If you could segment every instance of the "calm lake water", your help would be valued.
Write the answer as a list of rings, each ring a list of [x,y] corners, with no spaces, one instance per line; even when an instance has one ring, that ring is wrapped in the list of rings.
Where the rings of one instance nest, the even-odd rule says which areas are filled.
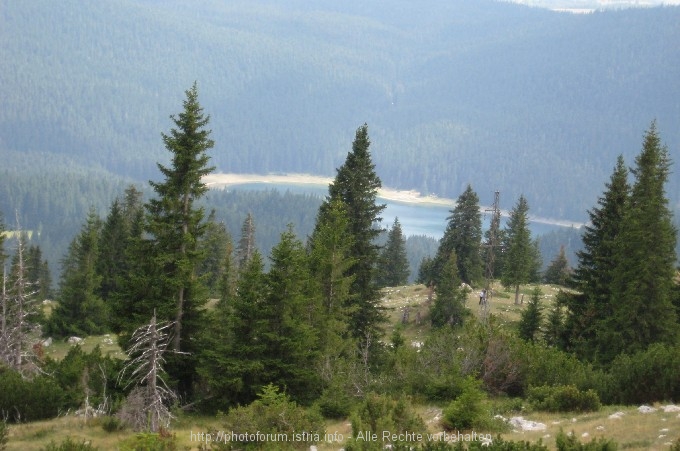
[[[380,198],[379,202],[387,205],[382,215],[384,228],[391,227],[396,216],[398,217],[404,236],[423,235],[439,239],[443,236],[453,205],[448,206],[428,204],[418,204],[397,202]],[[258,190],[273,189],[283,192],[289,191],[295,193],[314,194],[322,198],[328,194],[328,188],[310,185],[279,184],[267,183],[249,183],[229,187],[229,189]],[[547,224],[539,222],[531,222],[530,226],[533,236],[539,236],[565,226]],[[482,213],[484,231],[489,227],[491,213]],[[506,218],[502,218],[501,226],[503,226]]]

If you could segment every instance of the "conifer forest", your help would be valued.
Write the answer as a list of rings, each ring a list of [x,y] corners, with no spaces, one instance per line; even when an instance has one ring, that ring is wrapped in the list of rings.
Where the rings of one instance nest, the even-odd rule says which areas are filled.
[[[0,73],[3,109],[0,118],[0,257],[3,273],[0,301],[0,450],[259,450],[580,450],[657,449],[680,450],[680,215],[678,69],[680,65],[680,6],[567,11],[510,2],[428,0],[426,9],[395,0],[402,13],[375,2],[334,5],[330,2],[253,2],[114,0],[54,3],[34,0],[0,7],[0,33],[4,47]],[[419,199],[451,202],[437,237],[404,233],[419,218],[387,216],[385,188],[418,191]],[[217,188],[206,183],[206,176],[227,173],[320,174],[333,180],[321,191]],[[500,87],[493,84],[499,68],[512,68]],[[552,225],[549,232],[536,232],[539,217]],[[84,69],[76,74],[67,67],[71,59]],[[163,84],[156,73],[173,73]]]

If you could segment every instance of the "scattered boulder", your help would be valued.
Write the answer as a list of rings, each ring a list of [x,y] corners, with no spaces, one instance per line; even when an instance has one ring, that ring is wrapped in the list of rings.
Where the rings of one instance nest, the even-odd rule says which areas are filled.
[[[608,416],[610,417],[607,417],[611,420],[617,419],[621,419],[625,414],[625,413],[621,411],[618,411],[614,413]]]
[[[653,413],[657,411],[657,409],[650,406],[644,405],[638,407],[637,411],[644,414]]]
[[[67,341],[69,345],[70,344],[82,344],[84,340],[82,338],[75,336],[71,336],[73,337],[69,337]]]
[[[661,406],[662,410],[666,413],[680,412],[680,406],[673,405],[671,404],[672,405]]]
[[[48,338],[42,341],[42,345],[45,347],[49,347],[53,343],[53,339],[52,337],[48,337]]]
[[[546,430],[547,426],[543,423],[526,420],[522,417],[511,417],[508,422],[516,429],[522,431],[539,431]]]

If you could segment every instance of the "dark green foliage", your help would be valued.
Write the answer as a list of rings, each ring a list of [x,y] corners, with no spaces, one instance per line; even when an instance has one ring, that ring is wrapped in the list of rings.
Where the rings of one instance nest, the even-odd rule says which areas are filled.
[[[27,275],[29,285],[35,293],[34,298],[39,301],[52,298],[52,280],[51,273],[48,262],[43,257],[42,251],[39,245],[32,245],[28,247],[26,255]],[[2,246],[1,241],[0,246]]]
[[[267,288],[261,255],[256,251],[239,277],[235,298],[228,305],[219,303],[211,322],[211,328],[206,330],[203,340],[208,339],[199,353],[198,371],[207,386],[207,395],[217,402],[217,407],[223,409],[232,404],[247,404],[253,401],[258,393],[268,382],[269,373],[265,373],[265,364],[263,360],[266,350],[260,336],[268,325],[265,314],[260,307],[266,302]]]
[[[123,431],[126,427],[126,424],[117,417],[115,416],[105,416],[101,418],[101,425],[103,430],[107,432],[112,433]]]
[[[321,376],[325,383],[332,383],[338,372],[335,366],[342,359],[348,355],[354,347],[353,341],[348,338],[350,313],[353,309],[350,292],[353,279],[350,270],[354,264],[354,260],[351,256],[352,238],[349,232],[349,221],[344,203],[338,200],[329,204],[325,212],[318,212],[325,216],[317,222],[316,228],[308,243],[309,251],[309,267],[315,286],[314,290],[320,295],[320,310],[313,319],[319,332],[320,363],[319,368]]]
[[[273,385],[265,385],[258,395],[258,399],[254,401],[249,405],[231,409],[227,415],[221,416],[223,430],[239,434],[252,434],[258,431],[263,434],[281,434],[277,441],[275,437],[267,441],[241,441],[235,440],[226,444],[214,443],[215,449],[243,449],[247,450],[256,449],[279,450],[306,449],[311,445],[318,442],[314,437],[302,436],[294,437],[294,433],[306,432],[310,434],[318,434],[321,441],[325,432],[323,418],[317,412],[303,408],[291,400],[286,394],[282,393]],[[281,438],[285,437],[287,441]]]
[[[370,392],[351,417],[352,427],[352,436],[344,446],[347,451],[358,451],[381,450],[388,442],[383,440],[382,431],[388,431],[393,434],[398,434],[407,432],[415,434],[425,434],[426,426],[422,418],[415,413],[409,400],[403,397],[393,399],[385,395],[380,395]],[[361,431],[364,435],[367,431],[377,434],[377,441],[359,439],[358,435]],[[411,439],[406,442],[413,442]]]
[[[605,192],[598,200],[598,206],[589,211],[590,224],[585,226],[583,237],[584,249],[577,253],[578,264],[574,272],[574,285],[581,293],[564,295],[562,299],[567,309],[565,325],[569,348],[574,350],[580,357],[594,359],[598,353],[606,353],[609,345],[607,337],[603,332],[603,322],[613,312],[612,284],[614,273],[618,265],[617,260],[619,254],[615,254],[616,243],[622,227],[630,188],[627,181],[627,171],[623,159],[620,155]]]
[[[61,442],[62,443],[58,443],[51,441],[48,445],[41,449],[41,451],[95,451],[99,449],[91,444],[88,440],[77,441],[71,438],[72,437],[68,437]],[[140,449],[139,447],[134,449]]]
[[[434,282],[434,259],[430,257],[423,257],[420,264],[418,272],[418,276],[416,282],[427,286],[431,286]]]
[[[680,399],[680,350],[676,345],[654,344],[647,349],[631,355],[620,355],[610,365],[611,382],[603,395],[603,400],[609,403],[624,404],[662,402],[666,400],[673,400]]]
[[[546,345],[550,347],[556,347],[560,349],[565,349],[565,338],[564,315],[560,304],[559,299],[565,295],[561,291],[557,296],[557,303],[549,310],[544,327],[543,335],[543,339]]]
[[[99,296],[102,278],[97,269],[97,261],[99,257],[99,248],[102,223],[95,211],[91,209],[79,235],[71,243],[68,254],[63,261],[63,267],[58,296],[59,303],[53,312],[47,325],[47,333],[61,337],[72,335],[80,336],[101,334],[106,330],[108,321],[108,313],[105,303]]]
[[[546,269],[542,279],[547,283],[564,286],[566,285],[571,276],[571,270],[566,255],[565,248],[562,244],[559,253]]]
[[[228,297],[228,294],[232,287],[234,274],[233,273],[232,251],[233,247],[232,241],[224,223],[216,221],[215,212],[213,209],[208,217],[206,225],[205,234],[199,244],[200,251],[203,257],[201,260],[197,269],[197,275],[202,278],[210,296],[213,298],[219,298]]]
[[[271,269],[266,277],[267,292],[259,307],[260,324],[257,338],[264,351],[261,356],[264,366],[263,372],[266,382],[286,388],[286,392],[296,401],[310,401],[317,396],[320,382],[316,369],[319,358],[319,338],[312,319],[321,314],[322,306],[316,297],[312,296],[311,291],[309,266],[306,253],[300,240],[296,238],[291,225],[288,230],[282,234],[280,243],[271,251]]]
[[[464,193],[458,197],[455,208],[451,212],[451,216],[447,217],[448,223],[435,258],[434,269],[437,284],[441,281],[443,268],[448,261],[451,254],[455,252],[458,277],[467,284],[476,285],[482,282],[483,274],[483,267],[481,256],[482,223],[478,197],[469,184]]]
[[[430,310],[430,318],[433,327],[442,327],[447,325],[453,327],[462,325],[469,312],[465,307],[466,293],[460,286],[460,280],[458,276],[458,272],[456,254],[452,251],[448,256],[448,260],[442,268],[439,278],[439,282],[435,287],[436,298]]]
[[[255,228],[254,219],[252,213],[248,212],[241,228],[241,234],[236,253],[237,263],[239,270],[243,270],[247,265],[256,250],[255,233]]]
[[[534,409],[543,411],[556,412],[583,412],[598,411],[601,406],[597,393],[593,390],[582,391],[572,385],[561,385],[551,386],[546,385],[542,386],[529,387],[526,394],[527,400]]]
[[[124,316],[115,303],[118,296],[122,295],[123,287],[130,268],[133,255],[130,248],[134,243],[134,239],[140,237],[143,228],[139,223],[143,214],[142,193],[134,185],[130,185],[125,190],[123,197],[115,199],[103,224],[99,236],[97,263],[97,272],[101,278],[101,283],[97,292],[117,318],[110,323],[117,330],[121,327],[117,324],[123,319],[119,316]]]
[[[532,291],[530,300],[525,308],[521,313],[521,316],[518,327],[519,337],[524,340],[533,342],[540,330],[543,318],[542,308],[540,300],[542,296],[541,288],[535,287]]]
[[[379,287],[393,287],[407,284],[409,276],[409,264],[406,252],[406,244],[398,218],[396,217],[392,227],[389,231],[387,237],[387,242],[381,252],[377,264],[377,283]]]
[[[654,342],[674,343],[678,336],[678,318],[672,302],[672,293],[676,271],[677,257],[675,250],[677,232],[672,223],[672,214],[669,209],[665,190],[670,174],[671,163],[667,148],[662,145],[654,122],[645,135],[642,152],[636,158],[636,166],[631,171],[635,178],[623,219],[624,223],[614,251],[615,258],[619,263],[612,278],[612,300],[615,304],[612,314],[604,322],[609,341],[606,354],[601,356],[605,362],[622,352],[632,353],[644,349]]]
[[[57,382],[45,375],[38,376],[30,380],[23,379],[18,372],[3,366],[0,370],[0,416],[8,421],[19,422],[34,421],[56,417],[63,406],[64,394],[62,389]]]
[[[382,187],[380,179],[376,173],[369,149],[368,125],[364,125],[356,131],[355,139],[344,163],[337,171],[334,181],[329,187],[329,196],[321,207],[317,221],[317,228],[324,223],[326,214],[333,202],[341,201],[345,205],[348,221],[348,232],[351,239],[350,257],[353,261],[348,273],[352,278],[350,293],[351,305],[349,331],[354,338],[367,342],[380,335],[381,325],[386,318],[379,304],[380,293],[375,281],[375,271],[380,249],[374,242],[382,231],[377,226],[382,219],[380,215],[386,206],[376,203],[378,189]]]
[[[569,434],[565,434],[562,430],[556,437],[556,446],[558,451],[616,451],[618,447],[617,443],[610,439],[600,438],[596,439],[584,444],[579,441],[573,433]]]
[[[515,304],[519,304],[519,286],[529,282],[536,271],[537,266],[537,258],[535,244],[531,239],[531,233],[528,227],[528,214],[529,206],[524,196],[520,196],[519,200],[511,212],[506,228],[503,242],[504,252],[502,267],[501,281],[505,287],[515,287]]]
[[[158,270],[145,277],[155,277],[156,298],[151,300],[161,320],[173,321],[173,334],[172,349],[185,354],[170,354],[166,368],[169,375],[178,381],[180,393],[184,395],[191,393],[195,373],[197,336],[202,328],[202,311],[208,295],[196,273],[203,256],[198,244],[205,234],[204,209],[195,204],[208,190],[201,178],[215,169],[208,166],[209,158],[206,152],[214,146],[214,142],[209,138],[210,130],[206,129],[210,118],[203,113],[203,109],[199,103],[196,83],[186,93],[186,98],[183,103],[183,112],[171,117],[175,126],[168,134],[162,134],[166,149],[171,153],[171,164],[169,168],[159,163],[158,168],[164,177],[163,182],[149,182],[157,197],[150,199],[146,206],[148,214],[146,229],[150,236],[152,245],[150,258]],[[147,311],[147,319],[155,312]]]
[[[65,409],[78,409],[84,406],[86,396],[91,407],[105,409],[114,405],[123,398],[123,386],[117,385],[117,377],[123,366],[123,361],[107,356],[103,356],[99,347],[95,347],[90,353],[85,353],[80,346],[73,346],[62,360],[57,361],[47,360],[44,370],[48,373],[53,375],[53,379],[62,389],[61,408]]]
[[[440,242],[434,262],[434,275],[438,284],[441,279],[441,273],[452,252],[456,254],[456,265],[459,279],[468,284],[475,285],[481,283],[483,275],[482,270],[481,246],[482,238],[482,216],[479,210],[479,198],[469,184],[464,193],[459,196],[455,206],[447,220],[449,221]]]
[[[442,415],[442,426],[447,430],[456,430],[477,429],[482,428],[488,425],[491,419],[489,413],[486,409],[484,403],[486,395],[481,388],[481,381],[469,376],[464,381],[461,394],[444,409]]]

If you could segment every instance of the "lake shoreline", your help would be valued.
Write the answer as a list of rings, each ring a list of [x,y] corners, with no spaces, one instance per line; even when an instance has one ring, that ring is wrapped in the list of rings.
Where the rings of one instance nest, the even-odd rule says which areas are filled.
[[[333,182],[333,178],[306,174],[247,174],[225,173],[212,173],[203,177],[203,181],[210,188],[226,188],[239,185],[249,184],[298,185],[307,185],[324,188]],[[400,190],[389,188],[381,188],[378,192],[378,198],[399,203],[426,206],[447,206],[453,209],[456,203],[455,199],[442,198],[431,195],[425,196],[415,190]],[[583,223],[572,221],[546,218],[530,217],[531,221],[539,223],[566,227],[581,228]],[[508,211],[501,211],[502,215],[507,217]],[[488,207],[479,207],[485,209]]]

